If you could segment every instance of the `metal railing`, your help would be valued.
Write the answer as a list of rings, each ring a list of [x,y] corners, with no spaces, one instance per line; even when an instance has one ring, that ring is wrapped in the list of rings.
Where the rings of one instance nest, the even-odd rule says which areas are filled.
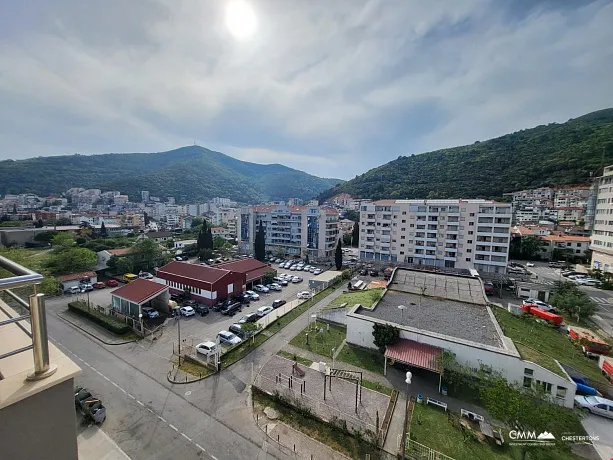
[[[33,344],[12,350],[0,355],[0,360],[33,349],[34,371],[27,376],[28,380],[37,380],[45,378],[55,373],[58,367],[49,363],[49,352],[44,295],[36,292],[36,286],[42,282],[43,276],[4,257],[0,256],[0,267],[15,275],[5,278],[0,278],[0,291],[4,291],[13,299],[27,310],[29,314],[14,316],[9,310],[5,310],[0,303],[0,310],[9,318],[0,322],[0,327],[15,323],[26,335],[32,339]],[[11,290],[28,286],[34,286],[34,294],[29,296],[28,303]],[[23,323],[30,319],[31,331]]]

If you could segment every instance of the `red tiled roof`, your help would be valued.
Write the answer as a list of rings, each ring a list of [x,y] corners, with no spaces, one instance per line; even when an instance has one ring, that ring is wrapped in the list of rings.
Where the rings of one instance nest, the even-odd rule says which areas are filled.
[[[213,284],[224,276],[230,273],[229,268],[217,268],[223,264],[219,264],[215,267],[204,266],[195,264],[191,264],[186,262],[173,261],[158,269],[157,274],[166,273],[209,283]]]
[[[160,294],[168,288],[166,286],[159,283],[143,279],[138,279],[112,291],[112,295],[117,296],[137,304],[141,304]]]
[[[241,273],[246,275],[246,282],[249,282],[253,280],[258,279],[264,275],[267,271],[274,271],[271,267],[255,259],[247,258],[247,259],[225,262],[217,265],[217,266],[234,272]]]
[[[399,339],[396,343],[386,346],[385,357],[411,365],[440,373],[442,371],[439,357],[442,356],[443,349],[427,344],[406,339]]]
[[[117,249],[109,249],[105,251],[109,253],[110,254],[116,256],[121,256],[126,254],[130,252],[131,248],[119,248]]]
[[[81,272],[64,275],[59,276],[58,278],[61,282],[66,281],[78,280],[79,279],[88,278],[96,276],[96,273],[92,271],[87,271],[85,272]]]
[[[579,242],[589,242],[590,238],[586,236],[581,236],[561,235],[548,235],[539,237],[544,241],[563,242],[570,242],[574,241]]]

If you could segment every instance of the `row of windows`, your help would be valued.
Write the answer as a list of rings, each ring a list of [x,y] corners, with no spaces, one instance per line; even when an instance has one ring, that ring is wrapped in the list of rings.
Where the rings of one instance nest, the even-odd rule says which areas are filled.
[[[187,289],[188,289],[194,294],[198,295],[202,295],[205,293],[209,293],[209,291],[206,291],[179,283],[167,280],[166,281],[166,285],[173,288],[185,291]]]

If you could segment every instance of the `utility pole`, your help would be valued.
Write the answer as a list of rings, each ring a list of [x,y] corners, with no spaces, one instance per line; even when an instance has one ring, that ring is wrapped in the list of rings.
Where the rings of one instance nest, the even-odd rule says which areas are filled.
[[[181,364],[181,354],[180,356],[181,350],[181,342],[180,323],[180,319],[181,315],[180,311],[179,311],[176,317],[177,322],[178,326],[178,353],[179,359],[178,357],[179,367]]]

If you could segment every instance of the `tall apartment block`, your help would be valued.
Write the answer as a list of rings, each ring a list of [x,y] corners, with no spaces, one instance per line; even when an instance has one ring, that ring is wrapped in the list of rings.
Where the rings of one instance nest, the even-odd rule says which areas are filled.
[[[310,259],[317,259],[333,257],[339,234],[338,222],[339,218],[338,212],[334,209],[322,206],[258,206],[241,208],[237,232],[241,247],[243,250],[253,251],[256,233],[261,222],[265,233],[266,251],[279,254],[304,256],[308,254]]]
[[[374,260],[454,268],[476,269],[482,272],[504,273],[508,262],[511,224],[511,204],[476,199],[474,200],[383,200],[361,205],[360,210],[360,258]]]
[[[606,272],[613,272],[613,164],[604,168],[603,175],[594,179],[594,187],[596,191],[596,203],[595,208],[592,234],[590,238],[590,248],[592,251],[592,268],[599,269]]]

